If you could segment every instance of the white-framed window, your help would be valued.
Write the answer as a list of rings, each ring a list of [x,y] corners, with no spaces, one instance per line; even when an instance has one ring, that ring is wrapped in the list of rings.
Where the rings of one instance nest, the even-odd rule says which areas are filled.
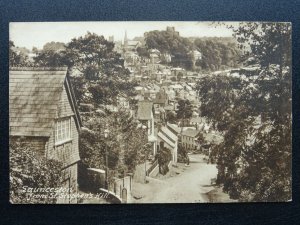
[[[65,118],[64,118],[57,120],[56,124],[55,135],[55,144],[57,144],[62,143],[71,139],[71,118],[69,117]]]

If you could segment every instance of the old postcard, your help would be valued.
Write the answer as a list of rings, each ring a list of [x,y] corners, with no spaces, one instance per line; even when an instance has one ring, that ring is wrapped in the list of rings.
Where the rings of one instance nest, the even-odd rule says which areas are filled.
[[[205,203],[254,202],[284,202],[292,200],[291,143],[291,104],[292,100],[291,89],[291,36],[292,28],[290,23],[268,22],[185,22],[154,21],[146,22],[10,22],[9,60],[10,66],[9,74],[10,160],[10,202],[16,204],[67,204],[156,203]]]

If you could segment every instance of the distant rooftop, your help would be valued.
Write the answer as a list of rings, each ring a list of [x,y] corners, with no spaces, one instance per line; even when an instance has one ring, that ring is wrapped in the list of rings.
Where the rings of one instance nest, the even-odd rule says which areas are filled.
[[[140,120],[150,120],[152,117],[153,103],[149,101],[141,101],[138,103],[137,118]]]
[[[191,128],[187,129],[186,130],[182,132],[182,135],[186,136],[195,137],[199,134],[200,131],[199,130],[189,129]]]
[[[181,128],[177,126],[179,125],[169,123],[167,123],[167,126],[173,133],[177,135],[177,134],[181,133]]]

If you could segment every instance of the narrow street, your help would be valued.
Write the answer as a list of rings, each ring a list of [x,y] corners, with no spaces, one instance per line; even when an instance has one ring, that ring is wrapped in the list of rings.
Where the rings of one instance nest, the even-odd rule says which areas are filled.
[[[145,184],[140,184],[138,183],[134,184],[133,196],[133,203],[185,203],[208,202],[212,201],[208,197],[207,193],[214,191],[220,192],[220,190],[211,184],[211,179],[216,178],[217,174],[217,167],[213,164],[208,164],[203,159],[204,155],[199,154],[195,155],[190,155],[190,166],[186,167],[182,163],[178,163],[178,168],[174,168],[165,176],[160,176],[156,178],[149,178],[149,183]],[[223,193],[218,194],[222,199],[222,201],[230,201],[229,197]],[[135,195],[139,196],[139,200],[135,198]],[[217,202],[218,198],[213,200]]]

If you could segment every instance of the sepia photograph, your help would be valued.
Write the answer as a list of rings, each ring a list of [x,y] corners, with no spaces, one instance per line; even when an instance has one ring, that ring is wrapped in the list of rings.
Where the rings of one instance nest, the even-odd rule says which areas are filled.
[[[109,204],[172,203],[229,203],[252,202],[292,202],[292,23],[274,22],[128,21],[95,21],[91,22],[9,22],[9,162],[10,204]]]

